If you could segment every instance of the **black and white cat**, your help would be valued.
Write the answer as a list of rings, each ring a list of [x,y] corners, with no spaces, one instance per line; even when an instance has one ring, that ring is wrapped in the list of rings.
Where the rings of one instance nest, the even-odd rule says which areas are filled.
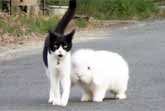
[[[68,24],[74,16],[76,7],[76,0],[70,0],[69,3],[69,7],[67,11],[57,26],[54,30],[49,31],[48,35],[45,41],[43,52],[43,59],[45,66],[47,75],[50,81],[50,87],[49,98],[48,102],[54,105],[66,106],[67,105],[70,93],[70,88],[71,82],[70,78],[71,68],[71,56],[70,52],[72,47],[72,39],[74,35],[75,31],[75,30],[67,34],[64,34],[65,28],[66,28]],[[59,90],[62,89],[62,91]],[[61,85],[61,89],[60,87]]]

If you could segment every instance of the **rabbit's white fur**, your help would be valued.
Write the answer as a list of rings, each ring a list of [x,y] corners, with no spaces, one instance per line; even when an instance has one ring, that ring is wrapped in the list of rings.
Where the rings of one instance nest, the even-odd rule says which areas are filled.
[[[107,51],[102,51],[104,50],[97,51],[89,49],[81,49],[72,54],[72,72],[71,77],[73,85],[74,84],[78,84],[84,89],[84,93],[81,99],[81,101],[92,101],[99,102],[103,101],[104,98],[107,91],[108,91],[112,92],[117,99],[124,99],[127,97],[126,94],[127,86],[129,78],[129,71],[127,62],[119,55],[116,53],[111,52]]]

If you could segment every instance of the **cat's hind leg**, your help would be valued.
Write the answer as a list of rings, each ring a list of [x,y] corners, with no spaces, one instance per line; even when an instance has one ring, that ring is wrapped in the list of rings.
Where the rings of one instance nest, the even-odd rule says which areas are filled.
[[[60,82],[59,78],[55,78],[57,79],[54,79],[53,84],[53,90],[54,96],[53,105],[60,105],[60,95],[61,97],[60,92]]]

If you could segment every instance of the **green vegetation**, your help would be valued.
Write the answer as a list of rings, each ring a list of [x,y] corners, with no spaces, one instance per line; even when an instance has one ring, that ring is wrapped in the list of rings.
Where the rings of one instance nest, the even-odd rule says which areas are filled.
[[[158,8],[157,7],[153,2],[153,0],[77,0],[78,2],[77,10],[77,14],[84,15],[91,17],[91,16],[101,20],[114,19],[142,19],[147,18],[153,16],[156,12]],[[32,33],[34,32],[41,33],[45,33],[52,27],[56,25],[58,21],[58,17],[45,17],[41,16],[37,17],[32,16],[28,16],[25,14],[7,16],[0,13],[0,34],[2,35],[6,33],[12,34],[13,35],[19,37],[23,35],[27,35]],[[68,4],[68,0],[46,0],[47,4],[62,5],[66,5]],[[86,27],[87,23],[86,19],[79,18],[75,20],[75,24],[79,27],[82,28]]]
[[[76,26],[80,27],[81,28],[85,28],[87,25],[87,21],[85,19],[79,18],[75,20]]]
[[[8,33],[12,33],[14,29],[14,27],[13,28],[9,26],[9,24],[5,22],[5,21],[0,19],[0,28],[2,28],[2,32],[1,33],[6,33],[7,31]],[[3,27],[3,28],[2,27]]]
[[[42,17],[38,18],[34,17],[30,17],[24,16],[25,17],[21,17],[21,22],[26,26],[28,30],[26,31],[30,32],[34,32],[45,33],[50,29],[56,25],[58,20],[57,17],[48,17],[46,18]]]
[[[33,32],[42,33],[46,33],[49,29],[57,24],[58,18],[56,17],[35,17],[23,15],[12,15],[12,16],[0,18],[0,34],[9,33],[10,33],[15,36],[16,36],[20,37],[18,36],[26,35]]]
[[[99,19],[143,19],[152,16],[157,10],[157,6],[154,4],[152,0],[79,0],[78,13],[79,14],[81,14],[89,16],[93,16]]]
[[[78,1],[78,7],[77,13],[81,15],[92,16],[98,19],[144,19],[152,16],[156,13],[158,9],[156,5],[154,3],[155,0],[76,0]],[[47,0],[46,2],[47,4],[60,5],[67,5],[68,1],[69,0]],[[159,0],[156,0],[157,1]]]
[[[68,1],[69,0],[46,0],[46,4],[51,5],[67,5]]]
[[[157,11],[158,9],[156,5],[155,6],[154,1],[160,1],[158,0],[76,0],[78,1],[77,12],[79,14],[88,16],[92,16],[98,19],[144,19],[154,15]],[[68,5],[68,1],[70,0],[46,0],[46,4],[51,5]],[[1,3],[0,4],[1,7]],[[1,0],[0,1],[1,2]]]
[[[2,8],[2,0],[0,0],[0,11]]]

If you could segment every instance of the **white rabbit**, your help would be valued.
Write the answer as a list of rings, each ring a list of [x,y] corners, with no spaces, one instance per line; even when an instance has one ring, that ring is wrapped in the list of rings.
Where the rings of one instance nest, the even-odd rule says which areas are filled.
[[[81,99],[81,101],[89,101],[102,102],[105,97],[106,92],[109,91],[113,93],[116,99],[123,99],[127,98],[126,94],[128,81],[129,79],[129,70],[127,62],[119,55],[116,53],[111,52],[107,51],[102,51],[104,50],[97,51],[89,49],[81,49],[72,54],[72,70],[71,79],[73,84],[78,84],[84,89],[84,93]]]

